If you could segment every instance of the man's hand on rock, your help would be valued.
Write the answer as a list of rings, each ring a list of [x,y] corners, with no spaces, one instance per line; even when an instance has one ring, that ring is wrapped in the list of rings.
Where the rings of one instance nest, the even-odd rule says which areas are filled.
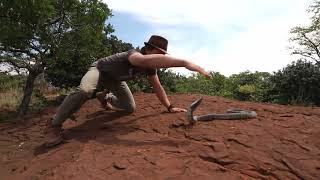
[[[174,107],[170,109],[169,112],[172,113],[184,112],[188,112],[186,111],[188,110],[181,108]]]

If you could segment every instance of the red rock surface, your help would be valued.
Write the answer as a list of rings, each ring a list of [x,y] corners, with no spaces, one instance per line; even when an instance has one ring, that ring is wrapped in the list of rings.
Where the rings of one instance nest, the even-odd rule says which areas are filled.
[[[165,113],[165,109],[159,102],[153,94],[137,93],[135,97],[137,105],[136,113],[126,116],[110,111],[106,111],[101,108],[96,100],[88,101],[77,114],[77,123],[69,120],[64,124],[66,137],[68,142],[52,149],[44,149],[41,145],[44,140],[43,132],[45,120],[53,116],[55,108],[49,108],[38,115],[31,115],[24,118],[28,121],[22,124],[4,123],[0,124],[0,179],[29,179],[33,180],[54,179],[152,179],[250,179],[301,179],[312,180],[320,179],[320,108],[276,105],[235,101],[219,97],[204,96],[204,100],[195,114],[202,114],[212,112],[221,113],[233,107],[257,111],[258,118],[247,120],[218,120],[207,122],[198,122],[193,126],[189,126],[185,113]],[[186,107],[200,95],[173,95],[169,97],[175,106]]]

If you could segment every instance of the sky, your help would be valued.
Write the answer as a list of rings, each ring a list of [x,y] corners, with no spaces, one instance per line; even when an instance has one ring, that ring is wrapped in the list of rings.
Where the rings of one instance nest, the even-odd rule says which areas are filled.
[[[106,22],[113,25],[115,31],[113,34],[123,41],[131,43],[134,47],[143,46],[143,42],[148,41],[149,37],[154,34],[161,35],[169,40],[168,51],[171,56],[184,58],[201,66],[206,70],[218,72],[226,76],[246,71],[274,72],[283,68],[299,58],[290,54],[288,47],[294,44],[288,40],[292,36],[289,32],[293,27],[307,25],[310,21],[310,15],[306,11],[313,0],[202,0],[156,0],[103,0],[112,11],[113,16]],[[181,68],[172,68],[172,70],[185,75],[189,74],[188,70]]]

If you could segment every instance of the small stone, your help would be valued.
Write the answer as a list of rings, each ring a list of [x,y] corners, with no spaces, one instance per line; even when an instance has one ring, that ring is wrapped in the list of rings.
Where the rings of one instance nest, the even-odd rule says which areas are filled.
[[[126,163],[123,161],[117,161],[113,163],[113,167],[117,169],[118,170],[123,170],[127,168],[127,163]]]

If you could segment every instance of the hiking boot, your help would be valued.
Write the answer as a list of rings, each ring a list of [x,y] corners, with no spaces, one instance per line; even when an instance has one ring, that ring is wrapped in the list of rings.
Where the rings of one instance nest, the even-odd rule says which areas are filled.
[[[101,94],[103,93],[97,95],[97,99],[98,99],[101,105],[101,107],[105,109],[106,110],[113,110],[113,106],[110,104],[105,96],[107,95],[105,94]]]
[[[45,145],[47,147],[53,147],[62,143],[63,142],[62,131],[63,131],[61,127],[62,126],[53,126],[50,121],[49,123],[48,121],[45,131],[46,140]]]

